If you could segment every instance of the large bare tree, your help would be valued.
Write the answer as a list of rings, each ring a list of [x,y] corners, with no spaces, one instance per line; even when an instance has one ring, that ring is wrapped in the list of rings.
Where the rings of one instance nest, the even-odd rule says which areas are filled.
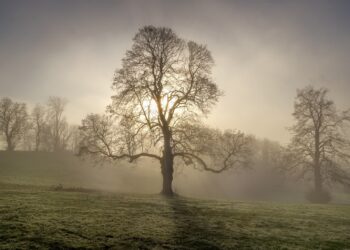
[[[9,98],[4,98],[0,100],[0,130],[5,137],[7,145],[7,151],[14,151],[16,147],[22,138],[25,131],[27,120],[27,116],[26,105],[23,103],[14,102]]]
[[[309,86],[297,91],[297,95],[294,106],[295,110],[293,114],[296,124],[290,129],[293,133],[293,137],[291,146],[292,152],[295,156],[292,166],[301,166],[301,177],[311,172],[313,176],[315,191],[321,194],[325,182],[338,182],[346,185],[350,185],[350,176],[345,167],[349,166],[350,154],[350,143],[345,132],[345,123],[350,121],[350,111],[339,112],[336,108],[334,102],[327,98],[328,90],[323,88],[317,89]]]
[[[181,39],[169,28],[145,26],[134,36],[132,48],[126,52],[126,56],[122,59],[122,68],[116,71],[113,84],[115,94],[112,98],[112,104],[108,107],[109,115],[89,115],[82,121],[83,145],[81,151],[102,155],[114,159],[127,159],[132,162],[142,157],[150,157],[160,162],[163,183],[162,194],[167,195],[173,195],[172,186],[174,162],[182,163],[216,173],[245,164],[249,139],[240,132],[228,131],[224,133],[206,127],[200,124],[201,116],[208,114],[211,108],[215,104],[222,93],[211,77],[211,70],[214,63],[211,54],[206,46]]]

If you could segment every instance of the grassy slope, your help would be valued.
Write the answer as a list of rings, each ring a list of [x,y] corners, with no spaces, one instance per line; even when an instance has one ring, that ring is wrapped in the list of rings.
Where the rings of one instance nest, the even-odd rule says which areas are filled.
[[[24,186],[9,184],[0,184],[0,249],[52,248],[83,248],[100,249],[104,248],[127,249],[161,249],[165,248],[188,249],[194,248],[207,249],[230,249],[234,248],[265,249],[321,249],[344,249],[350,246],[350,206],[342,205],[311,205],[291,204],[245,203],[222,201],[211,201],[182,198],[166,199],[156,195],[127,195],[108,193],[93,193],[54,191],[44,187]]]
[[[86,159],[84,160],[71,154],[67,153],[33,152],[24,151],[20,152],[10,152],[0,151],[0,182],[7,183],[12,183],[28,185],[55,186],[61,184],[65,187],[79,187],[93,189],[112,190],[122,192],[132,192],[155,193],[161,184],[157,175],[160,174],[158,168],[149,167],[147,168],[142,167],[138,168],[121,164],[114,164],[111,166],[102,166],[100,162],[92,163]]]
[[[0,181],[3,182],[26,184],[45,185],[56,185],[60,183],[67,184],[77,183],[77,185],[82,185],[83,182],[91,176],[84,174],[86,172],[87,168],[82,165],[79,159],[68,153],[33,152],[25,151],[17,152],[12,152],[0,151]]]

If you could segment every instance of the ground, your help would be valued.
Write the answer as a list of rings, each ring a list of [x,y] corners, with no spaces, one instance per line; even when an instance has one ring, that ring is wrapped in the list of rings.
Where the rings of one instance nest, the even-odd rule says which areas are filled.
[[[181,197],[165,198],[158,195],[140,195],[107,193],[88,190],[70,190],[48,187],[27,186],[11,184],[0,184],[0,249],[35,249],[39,248],[62,249],[222,249],[350,249],[350,206],[343,205],[282,204],[257,202],[253,203],[245,202],[202,200]]]
[[[185,197],[165,198],[159,195],[126,194],[114,192],[99,191],[84,184],[97,180],[91,177],[101,172],[97,169],[89,175],[85,174],[86,168],[72,156],[60,154],[21,152],[0,152],[0,249],[350,249],[350,205],[340,204],[317,205],[298,203],[242,202],[227,200],[214,200],[196,199]]]

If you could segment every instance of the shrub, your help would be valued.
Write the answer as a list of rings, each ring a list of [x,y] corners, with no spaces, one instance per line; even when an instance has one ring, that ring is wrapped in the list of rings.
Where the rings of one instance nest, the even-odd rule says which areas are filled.
[[[61,184],[59,184],[53,187],[54,192],[55,191],[62,191],[63,189],[63,185]]]

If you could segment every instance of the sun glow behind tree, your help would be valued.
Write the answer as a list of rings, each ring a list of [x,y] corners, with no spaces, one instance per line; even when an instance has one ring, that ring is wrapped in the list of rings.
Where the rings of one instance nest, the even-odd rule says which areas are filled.
[[[84,137],[84,152],[96,154],[117,160],[122,159],[127,159],[131,162],[143,157],[149,157],[159,161],[163,178],[163,184],[162,195],[173,195],[172,186],[174,167],[174,163],[179,164],[191,165],[196,168],[217,173],[240,166],[244,166],[247,159],[249,139],[240,132],[230,131],[223,132],[209,128],[201,123],[202,117],[206,116],[217,102],[222,93],[211,77],[212,69],[214,62],[210,52],[206,46],[179,38],[171,29],[162,27],[145,26],[134,36],[132,48],[126,54],[122,61],[122,67],[116,71],[112,87],[115,93],[112,97],[112,104],[107,107],[108,115],[88,115],[83,121],[82,129]]]

